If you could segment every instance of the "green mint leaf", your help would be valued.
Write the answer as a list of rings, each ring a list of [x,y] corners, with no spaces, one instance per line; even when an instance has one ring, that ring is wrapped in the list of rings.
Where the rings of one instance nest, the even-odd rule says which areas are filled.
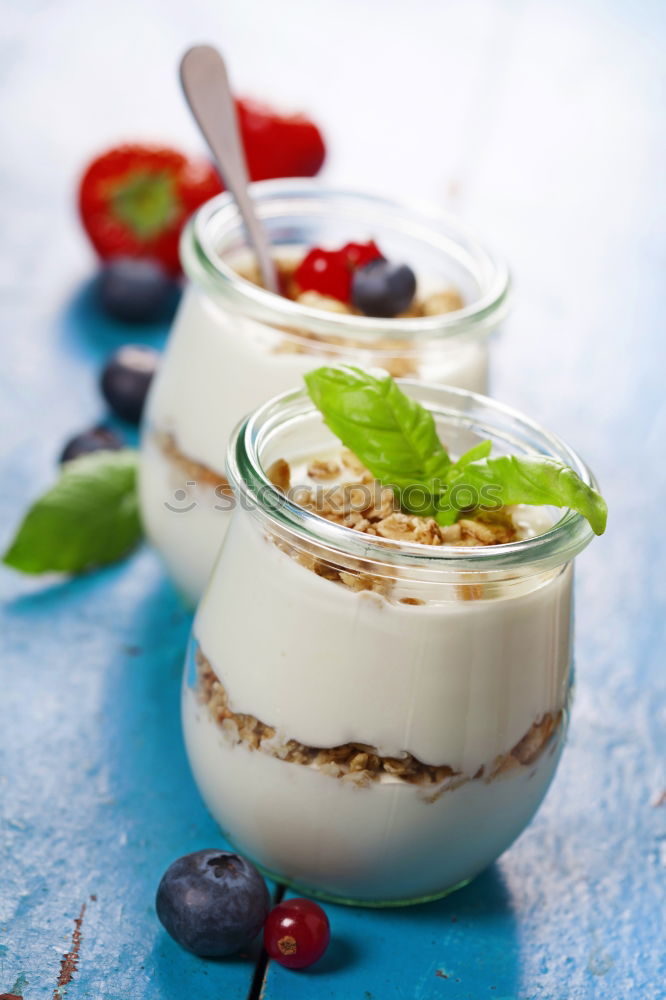
[[[432,498],[436,495],[451,464],[448,454],[438,438],[434,419],[430,411],[404,393],[390,376],[375,377],[356,368],[337,369],[323,367],[304,376],[309,395],[322,414],[327,425],[346,447],[350,449],[378,480],[402,490],[418,486]]]
[[[78,573],[90,568],[115,562],[129,552],[140,540],[142,535],[137,496],[138,454],[130,448],[118,451],[102,451],[80,457],[65,464],[57,481],[28,511],[3,559],[6,565],[26,573],[36,574],[46,572]]]
[[[531,457],[504,456],[466,464],[462,468],[454,467],[447,478],[449,488],[442,500],[443,510],[437,516],[439,523],[450,523],[451,510],[446,509],[447,499],[453,504],[469,490],[468,496],[476,498],[475,506],[500,506],[516,504],[540,505],[571,508],[586,517],[595,533],[599,535],[605,531],[607,516],[607,505],[599,493],[582,481],[572,469],[550,458],[537,456]]]

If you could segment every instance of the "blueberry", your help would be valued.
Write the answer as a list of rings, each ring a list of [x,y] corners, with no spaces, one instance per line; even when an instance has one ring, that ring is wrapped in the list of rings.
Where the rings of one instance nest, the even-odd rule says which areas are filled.
[[[112,411],[119,417],[132,423],[138,423],[141,417],[147,392],[159,360],[159,353],[154,349],[140,345],[125,345],[113,354],[107,363],[102,373],[100,383],[102,393]]]
[[[148,259],[139,259],[128,257],[118,257],[108,262],[101,271],[98,286],[98,295],[101,306],[112,317],[126,322],[149,323],[165,318],[174,302],[177,292],[175,284],[158,263]]]
[[[394,317],[408,308],[413,300],[416,290],[416,278],[410,267],[404,264],[396,264],[384,259],[375,259],[355,271],[352,280],[352,303],[366,315],[384,318]]]
[[[119,450],[125,445],[119,436],[104,426],[97,426],[77,434],[67,442],[60,456],[59,463],[64,463],[80,456],[101,450]]]
[[[166,930],[181,946],[202,957],[221,957],[234,954],[253,940],[262,928],[269,911],[269,895],[265,882],[253,865],[239,855],[226,851],[209,849],[195,852],[178,859],[167,869],[157,890],[156,907],[158,918]]]

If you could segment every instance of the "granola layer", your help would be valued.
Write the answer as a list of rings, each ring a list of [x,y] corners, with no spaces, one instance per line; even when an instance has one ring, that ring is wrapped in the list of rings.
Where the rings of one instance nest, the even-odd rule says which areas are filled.
[[[365,534],[400,542],[435,546],[450,545],[460,547],[497,545],[513,541],[519,536],[509,511],[503,508],[493,511],[478,510],[450,525],[441,526],[431,517],[405,513],[400,510],[393,489],[380,485],[352,452],[343,448],[338,458],[313,458],[307,466],[307,474],[313,485],[305,484],[292,488],[292,470],[287,460],[279,459],[267,469],[267,475],[275,487],[285,493],[290,490],[293,498],[300,506],[332,522]],[[387,578],[346,568],[315,556],[311,553],[276,537],[275,544],[302,565],[319,576],[355,591],[372,591],[388,598],[393,588],[393,581]],[[483,595],[483,585],[475,574],[467,574],[456,590],[462,600],[480,599]],[[415,606],[425,604],[421,598],[406,596],[399,599],[401,603]]]
[[[420,786],[434,786],[435,796],[471,781],[490,781],[514,769],[532,766],[552,740],[562,721],[562,712],[543,714],[508,753],[499,756],[472,775],[467,775],[446,764],[434,765],[424,763],[406,751],[397,757],[382,756],[372,745],[355,742],[327,748],[308,746],[294,739],[281,739],[274,727],[249,714],[235,712],[230,708],[228,693],[199,647],[196,652],[197,676],[197,697],[232,745],[242,745],[251,751],[259,751],[291,763],[312,767],[333,778],[364,786],[388,777]]]
[[[193,459],[181,450],[173,434],[166,432],[154,432],[154,438],[159,448],[172,465],[176,466],[183,475],[186,481],[190,481],[219,490],[221,495],[232,497],[233,493],[227,478],[208,466]]]
[[[300,261],[295,259],[279,258],[275,260],[282,296],[308,307],[341,314],[364,316],[365,314],[354,305],[312,290],[301,291],[294,277]],[[434,292],[423,295],[417,292],[409,308],[393,318],[399,319],[441,315],[463,309],[465,304],[460,291],[451,284]],[[258,263],[253,262],[237,268],[237,273],[246,280],[261,287],[264,286]],[[395,341],[387,340],[381,344],[387,346],[395,345]]]
[[[393,490],[380,484],[351,451],[342,448],[339,459],[314,458],[307,466],[307,476],[322,486],[296,486],[294,499],[303,507],[334,523],[371,535],[398,541],[428,545],[483,546],[503,544],[517,539],[517,531],[509,511],[503,508],[493,511],[478,510],[450,525],[441,526],[431,517],[401,512]],[[287,460],[279,459],[267,471],[268,477],[277,488],[286,493],[291,488],[292,470]],[[345,480],[326,488],[326,483],[341,477]]]
[[[301,291],[294,279],[294,273],[300,261],[279,259],[276,261],[282,295],[307,307],[337,314],[364,316],[353,305],[311,290]],[[372,350],[377,353],[381,366],[394,377],[405,377],[419,374],[419,366],[412,342],[391,337],[377,338],[373,341]],[[317,353],[326,353],[325,347],[369,349],[367,342],[346,337],[322,336],[302,328],[283,328],[285,333],[296,335],[299,339],[283,339],[275,348],[277,353],[305,354],[309,352],[307,340],[317,345]],[[394,318],[400,319],[439,315],[463,309],[465,304],[460,292],[453,285],[427,295],[416,295],[408,309]],[[238,273],[249,282],[264,287],[258,265],[253,263],[238,269]]]

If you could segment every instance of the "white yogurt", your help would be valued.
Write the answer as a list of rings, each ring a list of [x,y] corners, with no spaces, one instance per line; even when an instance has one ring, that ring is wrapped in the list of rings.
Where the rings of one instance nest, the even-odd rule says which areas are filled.
[[[193,460],[223,475],[226,448],[231,431],[244,415],[276,394],[299,385],[303,374],[323,364],[352,364],[367,368],[381,364],[377,353],[357,349],[332,355],[325,344],[305,340],[309,353],[284,352],[285,334],[252,318],[229,312],[193,285],[185,292],[161,365],[150,392],[146,410],[140,486],[142,516],[148,536],[162,554],[172,577],[193,603],[201,596],[227,527],[228,517],[215,508],[212,488],[187,486],[187,476],[154,446],[153,433],[172,433],[180,451]],[[484,393],[487,380],[487,345],[484,339],[451,349],[428,350],[419,369],[419,377]],[[182,513],[188,502],[181,502],[179,512],[169,511],[175,489],[185,489],[198,503],[192,512]]]
[[[362,789],[312,769],[239,746],[231,746],[187,685],[183,693],[183,722],[187,753],[201,793],[209,809],[231,841],[271,873],[306,891],[367,903],[409,901],[436,896],[473,877],[500,855],[524,829],[539,805],[552,778],[559,756],[562,740],[555,741],[532,766],[510,771],[487,783],[482,780],[470,781],[429,803],[423,788],[397,780],[376,782]]]
[[[482,766],[487,777],[498,757],[508,753],[547,712],[556,715],[565,709],[570,678],[572,566],[496,586],[493,598],[456,601],[452,587],[446,599],[421,606],[404,605],[370,592],[355,592],[310,572],[268,539],[251,514],[239,508],[196,618],[193,635],[226,689],[232,712],[250,714],[276,729],[279,738],[322,748],[353,742],[371,745],[382,757],[411,754],[424,764],[447,765],[471,779]],[[182,702],[186,742],[193,772],[210,810],[238,846],[276,874],[328,894],[368,901],[413,899],[443,891],[475,874],[508,846],[533,814],[551,778],[557,760],[548,747],[531,767],[520,766],[487,782],[476,778],[427,802],[433,788],[385,778],[360,789],[309,766],[278,760],[267,753],[230,745],[187,684]]]
[[[152,433],[146,433],[142,444],[139,486],[142,515],[148,536],[163,558],[167,571],[178,587],[187,603],[194,606],[204,589],[228,522],[230,501],[216,493],[215,489],[206,483],[195,483],[181,467],[166,456]]]
[[[234,711],[251,714],[307,745],[327,747],[356,741],[375,746],[381,755],[392,756],[407,751],[426,764],[446,764],[469,775],[512,748],[540,716],[561,709],[566,695],[571,651],[571,566],[550,576],[540,585],[516,597],[456,601],[416,607],[388,601],[371,592],[355,592],[308,571],[264,536],[247,512],[240,510],[225,544],[223,557],[200,605],[195,622],[195,637],[229,692]],[[262,627],[252,629],[248,616]]]

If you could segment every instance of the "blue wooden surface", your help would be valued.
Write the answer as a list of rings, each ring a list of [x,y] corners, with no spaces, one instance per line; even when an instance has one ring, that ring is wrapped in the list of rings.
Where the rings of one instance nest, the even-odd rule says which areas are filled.
[[[225,45],[242,87],[317,110],[335,146],[328,177],[399,194],[417,191],[457,208],[492,234],[511,259],[517,284],[515,312],[495,350],[494,393],[558,430],[592,463],[612,508],[608,533],[580,559],[577,610],[578,689],[569,744],[544,808],[515,846],[474,884],[436,905],[381,913],[328,906],[335,941],[321,965],[306,975],[268,966],[265,1000],[332,997],[336,1000],[588,1000],[662,1000],[666,995],[665,931],[666,805],[657,805],[666,786],[664,463],[666,350],[662,317],[666,210],[661,183],[660,53],[666,34],[661,3],[473,0],[463,5],[415,0],[409,5],[414,44],[405,46],[405,6],[397,0],[383,2],[381,24],[370,0],[322,1],[316,18],[307,2],[216,5],[120,1],[107,11],[79,0],[2,5],[1,72],[1,419],[3,447],[2,544],[8,539],[24,505],[50,481],[63,438],[103,415],[94,380],[103,356],[134,333],[98,318],[86,280],[93,266],[70,206],[75,175],[88,152],[116,136],[149,135],[196,143],[172,76],[176,57],[187,43],[209,37]],[[152,906],[161,871],[178,854],[221,841],[190,780],[178,726],[178,683],[189,618],[150,551],[141,551],[121,566],[71,582],[25,580],[4,570],[0,575],[2,598],[0,992],[14,990],[28,1000],[67,996],[74,1000],[232,1000],[248,996],[257,953],[228,962],[202,962],[180,951],[160,930]],[[66,990],[54,992],[84,902],[78,969]],[[356,73],[338,72],[342,45]],[[141,338],[159,344],[161,329]]]

